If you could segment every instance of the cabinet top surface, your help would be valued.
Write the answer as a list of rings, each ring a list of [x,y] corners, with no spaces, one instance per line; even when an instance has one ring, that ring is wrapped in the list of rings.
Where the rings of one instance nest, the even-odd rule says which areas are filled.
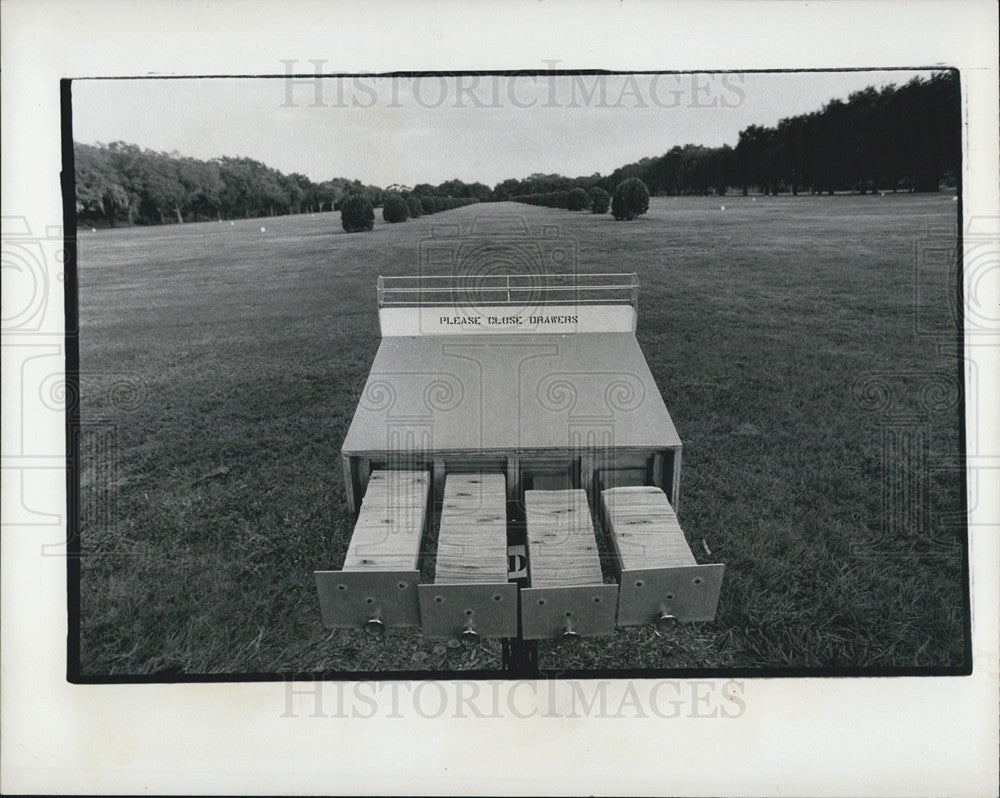
[[[506,336],[388,337],[382,339],[343,446],[343,453],[376,455],[393,451],[466,452],[513,451],[578,448],[626,448],[659,449],[680,447],[681,441],[633,333],[573,333]]]

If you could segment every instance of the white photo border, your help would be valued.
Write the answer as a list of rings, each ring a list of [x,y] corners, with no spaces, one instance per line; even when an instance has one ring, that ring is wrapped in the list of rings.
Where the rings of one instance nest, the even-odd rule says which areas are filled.
[[[9,401],[22,384],[17,365],[30,355],[58,357],[64,344],[60,273],[56,258],[46,265],[49,293],[31,337],[3,334],[3,446],[2,625],[2,792],[151,793],[607,793],[713,795],[996,795],[997,789],[999,494],[980,495],[971,512],[973,675],[965,677],[704,680],[661,689],[679,692],[682,711],[633,719],[577,717],[549,710],[566,702],[572,684],[509,682],[498,686],[498,717],[415,712],[413,702],[392,703],[418,690],[433,709],[436,684],[367,691],[353,682],[342,686],[356,699],[347,713],[317,702],[317,683],[70,685],[66,680],[66,560],[40,556],[38,528],[21,524],[15,512],[20,501],[57,530],[66,510],[64,427],[32,425],[39,408]],[[332,72],[348,73],[538,69],[556,59],[562,68],[625,71],[955,67],[961,71],[965,128],[963,227],[975,218],[987,236],[999,234],[997,9],[991,2],[730,3],[412,2],[365,3],[261,2],[200,4],[162,0],[131,3],[9,0],[2,5],[2,216],[23,218],[37,237],[61,225],[59,79],[106,76],[273,75],[285,71],[280,59],[326,59]],[[966,449],[987,464],[1000,461],[998,392],[980,396]],[[991,335],[966,338],[966,352],[984,384],[997,385],[1000,339]],[[605,688],[613,706],[649,696],[654,680],[619,680]],[[990,272],[976,290],[998,297],[998,274]],[[733,704],[712,704],[725,690]],[[451,681],[447,701],[464,688]]]

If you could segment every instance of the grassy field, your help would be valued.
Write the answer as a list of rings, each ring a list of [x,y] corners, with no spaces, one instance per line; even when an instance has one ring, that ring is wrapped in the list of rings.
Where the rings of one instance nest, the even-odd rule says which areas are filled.
[[[958,471],[931,467],[959,450],[959,410],[933,387],[957,374],[954,352],[915,332],[915,247],[932,230],[955,225],[956,207],[949,196],[723,198],[688,198],[654,199],[648,215],[627,224],[588,214],[509,204],[477,205],[357,235],[343,234],[336,214],[80,233],[82,488],[81,666],[83,674],[217,673],[493,668],[501,661],[496,643],[469,651],[423,640],[417,632],[392,632],[381,642],[321,626],[311,571],[341,566],[350,533],[338,453],[379,341],[374,287],[377,274],[417,274],[419,242],[439,223],[470,225],[478,216],[522,214],[533,232],[552,224],[577,243],[582,271],[637,271],[641,280],[638,338],[684,443],[680,517],[694,551],[728,566],[716,622],[684,626],[668,639],[636,628],[568,650],[540,645],[542,668],[954,666],[964,658]],[[948,329],[944,271],[929,275],[939,294],[922,297],[921,324]],[[876,372],[897,396],[891,410],[879,409],[879,393],[855,382]],[[892,434],[900,424],[919,438],[915,453],[896,455]],[[889,511],[900,494],[909,517]]]

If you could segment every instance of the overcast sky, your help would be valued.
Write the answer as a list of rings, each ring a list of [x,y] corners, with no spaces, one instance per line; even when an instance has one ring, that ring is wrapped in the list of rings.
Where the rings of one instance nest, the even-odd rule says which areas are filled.
[[[79,80],[73,82],[73,128],[75,141],[87,143],[125,141],[147,148],[206,159],[222,156],[248,156],[285,172],[301,172],[316,181],[342,176],[375,185],[437,183],[453,178],[493,185],[508,177],[520,178],[539,172],[579,176],[605,172],[643,157],[660,155],[676,144],[736,145],[739,131],[751,124],[773,125],[783,117],[819,109],[826,102],[870,85],[901,84],[922,72],[830,72],[615,76],[493,76],[315,79],[256,78]],[[308,72],[309,62],[302,62],[295,71]]]

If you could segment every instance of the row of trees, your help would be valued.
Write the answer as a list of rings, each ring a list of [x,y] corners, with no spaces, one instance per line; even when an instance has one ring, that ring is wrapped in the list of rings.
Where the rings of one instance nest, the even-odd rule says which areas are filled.
[[[727,145],[715,148],[690,144],[674,147],[661,157],[645,158],[635,163],[620,167],[607,177],[601,180],[599,184],[608,189],[625,179],[640,178],[654,194],[675,196],[680,195],[702,195],[713,194],[724,195],[733,183],[736,167],[734,150]]]
[[[364,185],[360,181],[338,178],[316,183],[299,173],[285,174],[253,159],[224,157],[208,161],[152,151],[121,142],[106,145],[75,145],[77,218],[84,222],[99,224],[148,224],[259,216],[333,210],[343,197],[351,193],[364,193],[375,204],[381,204],[383,189]]]
[[[457,179],[452,179],[435,186],[424,183],[415,185],[410,193],[420,197],[430,197],[474,200],[478,202],[494,200],[493,192],[489,187],[480,182],[466,183]],[[408,192],[404,189],[401,193],[406,196]]]
[[[495,201],[541,197],[561,208],[572,191],[597,186],[609,192],[630,177],[640,178],[654,195],[724,194],[732,187],[769,193],[900,190],[936,191],[943,180],[959,179],[961,142],[959,86],[957,72],[939,72],[926,79],[915,77],[904,85],[866,89],[826,104],[820,111],[783,119],[774,127],[752,125],[741,132],[736,147],[675,146],[665,154],[622,166],[608,175],[577,177],[537,173],[523,179],[506,179],[492,188],[482,183],[450,180],[437,185],[391,186],[386,189],[339,177],[316,183],[300,173],[285,174],[252,159],[224,157],[206,161],[146,150],[123,142],[75,146],[77,211],[80,221],[97,224],[142,224],[337,210],[346,196],[361,193],[376,207],[382,206],[387,191],[408,199]]]
[[[752,126],[741,132],[735,152],[735,173],[731,175],[730,184],[740,186],[744,194],[754,185],[765,193],[857,191],[904,190],[923,192],[937,191],[945,177],[957,181],[960,174],[961,131],[959,82],[957,72],[941,72],[926,80],[915,78],[901,87],[892,85],[879,90],[870,87],[850,95],[847,101],[833,100],[817,112],[784,119],[774,128]]]
[[[207,161],[149,150],[122,141],[104,145],[76,144],[75,149],[77,218],[82,223],[106,225],[125,224],[152,224],[340,210],[341,201],[351,194],[363,194],[374,207],[381,207],[388,193],[422,204],[419,213],[431,213],[473,201],[486,201],[492,198],[492,190],[484,184],[450,180],[438,185],[394,186],[383,188],[340,177],[316,183],[300,173],[285,174],[253,159],[224,157]]]
[[[545,193],[522,194],[510,197],[510,200],[521,203],[547,207],[562,208],[573,211],[579,211],[589,209],[596,213],[607,213],[610,197],[606,191],[595,186],[589,193],[581,187],[576,187],[569,191],[557,191]],[[593,198],[598,195],[603,195],[608,201],[595,207]]]
[[[383,219],[388,223],[399,223],[421,216],[456,209],[479,201],[473,197],[439,197],[428,195],[418,195],[407,191],[405,197],[401,191],[386,191],[383,196],[382,211]],[[366,232],[373,229],[375,214],[374,205],[364,192],[355,192],[344,198],[339,205],[342,227],[347,232]]]
[[[723,195],[734,186],[746,194],[753,189],[766,194],[849,191],[864,193],[883,190],[937,191],[942,182],[958,181],[960,170],[961,137],[959,80],[956,72],[939,72],[926,79],[917,76],[902,86],[890,85],[880,90],[871,87],[851,94],[847,100],[832,100],[818,111],[783,119],[775,127],[753,125],[740,132],[737,146],[708,147],[692,144],[672,147],[667,153],[619,167],[610,174],[571,178],[556,174],[534,174],[522,180],[505,180],[494,188],[494,200],[556,194],[597,185],[611,192],[623,179],[640,178],[654,195]]]
[[[612,196],[599,185],[592,186],[588,192],[581,187],[576,187],[568,191],[562,191],[517,195],[511,198],[515,202],[549,207],[562,208],[572,211],[590,210],[592,214],[605,214],[610,208],[616,220],[631,220],[648,211],[650,194],[648,188],[639,177],[631,177],[619,182]]]
[[[654,194],[725,194],[730,187],[738,187],[745,196],[752,189],[766,194],[898,191],[934,192],[946,181],[956,185],[960,174],[961,144],[960,96],[958,76],[956,72],[939,72],[926,79],[916,77],[901,86],[889,85],[879,90],[871,87],[851,94],[846,101],[834,99],[815,112],[782,119],[775,127],[752,125],[740,132],[736,148],[725,146],[713,148],[690,145],[675,147],[661,157],[649,158],[621,167],[599,183],[606,188],[628,177],[640,177]]]

